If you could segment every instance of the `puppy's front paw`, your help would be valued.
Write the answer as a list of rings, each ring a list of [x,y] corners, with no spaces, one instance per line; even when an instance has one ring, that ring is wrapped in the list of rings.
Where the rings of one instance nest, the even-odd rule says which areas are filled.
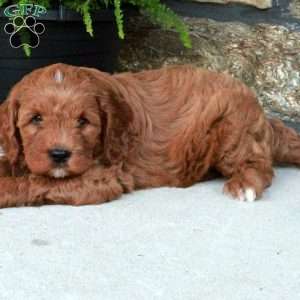
[[[248,185],[241,180],[239,179],[230,179],[225,183],[223,191],[226,194],[231,196],[235,199],[239,200],[240,201],[245,201],[252,202],[256,200],[257,198],[257,193],[254,187]]]

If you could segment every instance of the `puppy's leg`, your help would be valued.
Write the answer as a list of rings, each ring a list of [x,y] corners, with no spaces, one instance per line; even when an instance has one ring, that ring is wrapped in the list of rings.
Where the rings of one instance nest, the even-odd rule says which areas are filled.
[[[124,193],[131,191],[134,185],[133,180],[131,176],[121,171],[116,167],[109,168],[95,167],[84,174],[84,175],[73,178],[65,179],[52,179],[40,176],[22,177],[0,177],[0,208],[48,204],[59,204],[78,205],[99,204],[116,199]]]
[[[27,177],[0,177],[0,208],[11,207],[21,206],[27,204],[32,204],[32,203],[29,198],[29,181]]]
[[[116,199],[124,193],[131,191],[133,188],[133,180],[131,176],[123,172],[116,167],[109,168],[95,167],[79,177],[67,179],[50,179],[42,177],[38,177],[32,178],[32,183],[30,191],[30,199],[39,199],[43,198],[46,203],[58,204],[79,205],[99,204]]]
[[[269,122],[271,126],[273,139],[272,138],[273,146],[273,156],[275,163],[281,163],[294,164],[300,167],[300,135],[293,129],[288,127],[281,121],[277,119],[270,119]]]
[[[229,179],[224,186],[224,192],[242,201],[253,201],[261,196],[265,188],[271,185],[273,174],[272,162],[271,157],[267,155],[263,152],[264,147],[261,147],[257,142],[253,141],[249,137],[247,148],[243,145],[237,146],[236,152],[229,153],[228,156],[224,156],[222,160],[218,162],[217,168],[221,173]]]
[[[8,161],[2,161],[0,158],[0,177],[7,176],[11,175],[11,170],[10,165]]]
[[[273,171],[271,166],[266,163],[266,161],[258,161],[257,162],[253,161],[250,163],[247,161],[241,162],[241,165],[237,167],[237,168],[229,180],[225,183],[224,188],[224,193],[228,194],[241,201],[248,201],[252,202],[261,196],[265,188],[271,185],[273,175]]]
[[[1,138],[0,141],[0,177],[3,176],[10,176],[11,174],[11,170],[9,162],[6,156],[6,154],[2,145]]]
[[[222,122],[218,131],[220,143],[217,149],[218,155],[216,166],[217,170],[221,172],[229,180],[225,183],[224,192],[227,193],[240,200],[253,201],[261,196],[265,188],[271,185],[273,174],[272,141],[272,137],[268,123],[263,114],[250,109],[246,115],[243,111],[238,111]]]

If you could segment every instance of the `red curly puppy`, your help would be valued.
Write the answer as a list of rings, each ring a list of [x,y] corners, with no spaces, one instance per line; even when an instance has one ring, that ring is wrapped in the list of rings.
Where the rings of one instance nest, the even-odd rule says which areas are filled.
[[[80,205],[101,203],[118,198],[123,193],[142,188],[165,186],[186,187],[210,177],[212,172],[217,172],[228,178],[224,188],[225,192],[240,200],[252,201],[261,196],[263,190],[271,184],[273,174],[272,163],[289,163],[300,164],[300,138],[295,131],[286,127],[279,120],[267,120],[254,95],[245,85],[229,76],[187,66],[178,66],[143,72],[112,75],[93,69],[56,64],[35,71],[23,78],[12,90],[7,100],[0,107],[0,207],[50,203]]]

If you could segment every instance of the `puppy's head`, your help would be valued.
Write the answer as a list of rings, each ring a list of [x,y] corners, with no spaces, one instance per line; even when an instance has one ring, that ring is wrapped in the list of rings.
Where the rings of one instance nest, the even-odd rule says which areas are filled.
[[[93,69],[81,68],[60,64],[37,70],[26,76],[13,88],[5,105],[7,122],[2,125],[5,138],[5,150],[12,165],[17,164],[24,156],[25,163],[30,172],[39,175],[44,175],[59,178],[70,176],[79,175],[83,173],[100,160],[113,163],[114,159],[120,160],[125,142],[124,136],[130,117],[130,111],[126,104],[119,100],[116,84],[110,75]],[[115,148],[109,145],[116,141]]]

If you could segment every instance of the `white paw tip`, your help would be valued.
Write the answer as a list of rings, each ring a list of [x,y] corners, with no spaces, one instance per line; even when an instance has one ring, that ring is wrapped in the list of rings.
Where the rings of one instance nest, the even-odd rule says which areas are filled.
[[[245,201],[246,200],[244,192],[241,190],[240,190],[238,194],[238,197],[239,201]]]
[[[246,201],[250,202],[254,202],[256,199],[256,193],[254,189],[252,188],[246,188],[245,191],[245,197]]]

